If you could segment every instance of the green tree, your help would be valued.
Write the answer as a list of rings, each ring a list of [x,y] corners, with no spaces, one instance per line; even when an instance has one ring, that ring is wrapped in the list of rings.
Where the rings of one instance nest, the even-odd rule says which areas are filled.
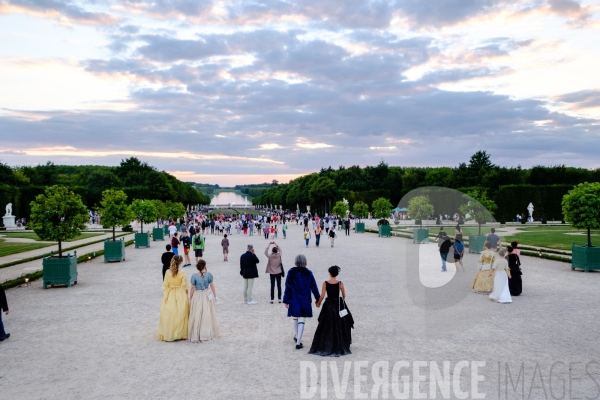
[[[562,204],[562,208],[565,221],[569,223],[575,228],[587,230],[588,247],[592,247],[591,236],[591,229],[600,229],[600,182],[590,183],[585,182],[576,186],[563,197]]]
[[[99,212],[101,216],[103,226],[107,226],[112,227],[113,235],[113,241],[117,240],[115,232],[116,226],[125,226],[129,224],[133,218],[131,211],[127,204],[127,196],[122,190],[107,189],[102,194],[102,199],[100,203],[101,208],[100,208]]]
[[[162,218],[167,219],[168,217],[168,213],[166,203],[160,200],[156,199],[152,200],[157,210],[157,227],[159,226],[158,221],[158,219]]]
[[[82,201],[80,196],[70,191],[66,187],[56,185],[45,188],[45,193],[37,196],[35,200],[30,203],[31,211],[30,220],[30,224],[35,233],[43,240],[58,241],[58,247],[59,257],[62,257],[62,241],[72,239],[78,235],[85,229],[88,218],[87,210]]]
[[[369,209],[368,208],[367,204],[362,201],[358,201],[354,204],[353,209],[353,213],[359,220],[367,217]]]
[[[332,210],[335,216],[336,215],[340,215],[338,216],[346,217],[346,213],[349,209],[349,205],[343,201],[337,201]]]
[[[430,200],[428,196],[417,196],[408,201],[408,215],[415,220],[418,220],[422,228],[422,220],[427,218],[430,215],[434,213],[434,206],[428,201]]]
[[[146,223],[152,222],[157,219],[158,210],[156,208],[152,200],[145,200],[135,199],[130,206],[130,209],[133,214],[133,216],[139,220],[141,224],[141,233],[143,233],[143,225],[146,221]]]
[[[316,209],[319,205],[322,206],[327,207],[327,202],[335,197],[336,189],[336,185],[334,181],[326,177],[320,177],[313,182],[308,191],[309,199]]]
[[[481,191],[475,190],[467,193],[464,197],[467,201],[467,203],[460,206],[459,209],[462,214],[465,215],[465,220],[468,221],[475,220],[478,224],[478,235],[481,236],[481,225],[487,222],[491,222],[495,219],[492,216],[497,208],[497,206],[493,200],[488,198],[486,191]]]
[[[183,217],[186,212],[186,208],[183,204],[179,202],[175,202],[167,201],[165,204],[167,213],[167,217],[171,219],[177,219]]]
[[[392,204],[386,198],[380,197],[372,202],[372,208],[374,217],[380,219],[377,225],[384,224],[389,224],[386,218],[388,218],[390,214],[392,208]]]

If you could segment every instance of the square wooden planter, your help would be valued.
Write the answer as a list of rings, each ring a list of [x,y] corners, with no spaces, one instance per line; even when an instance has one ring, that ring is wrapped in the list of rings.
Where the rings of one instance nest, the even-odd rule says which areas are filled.
[[[365,231],[365,223],[357,222],[355,225],[355,232],[358,233],[364,233]]]
[[[429,243],[429,229],[427,228],[415,228],[413,232],[413,243]]]
[[[51,253],[49,257],[43,257],[43,289],[46,289],[48,285],[53,286],[60,284],[65,284],[68,288],[77,283],[77,278],[78,274],[77,267],[77,261],[76,250],[73,256],[69,254],[65,257],[60,258]]]
[[[469,236],[469,252],[472,253],[478,254],[482,252],[484,248],[484,245],[486,240],[486,236],[470,235]]]
[[[153,228],[152,236],[153,240],[153,241],[162,240],[164,241],[165,239],[165,233],[163,228]]]
[[[382,237],[391,237],[391,226],[389,225],[379,225],[378,230],[379,236]]]
[[[148,248],[150,247],[150,236],[148,232],[144,233],[135,233],[135,248],[145,247]]]
[[[119,239],[121,240],[112,241],[108,238],[104,243],[104,262],[106,263],[110,261],[117,261],[121,262],[125,260],[125,243],[123,238]]]
[[[587,245],[581,246],[577,246],[573,241],[572,246],[572,263],[571,270],[581,269],[588,273],[591,270],[600,270],[600,247],[588,247]]]

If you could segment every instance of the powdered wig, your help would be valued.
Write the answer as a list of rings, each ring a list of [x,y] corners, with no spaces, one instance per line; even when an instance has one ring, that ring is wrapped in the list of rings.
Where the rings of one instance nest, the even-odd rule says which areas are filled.
[[[170,265],[170,270],[171,272],[173,277],[176,277],[179,271],[179,267],[180,265],[183,261],[183,257],[179,255],[175,255],[172,259]]]
[[[307,264],[307,260],[305,256],[302,254],[298,254],[295,259],[294,263],[296,267],[305,268],[306,268]]]

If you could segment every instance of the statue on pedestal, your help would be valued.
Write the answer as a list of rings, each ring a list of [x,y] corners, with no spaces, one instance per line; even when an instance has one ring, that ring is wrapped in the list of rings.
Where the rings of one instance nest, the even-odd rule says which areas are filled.
[[[15,221],[16,217],[12,215],[12,203],[8,203],[5,208],[6,213],[3,217],[3,222],[5,227],[8,228],[12,228],[16,227],[16,225]]]
[[[533,218],[534,207],[532,203],[530,202],[527,208],[529,215],[528,222],[532,222],[534,221]]]

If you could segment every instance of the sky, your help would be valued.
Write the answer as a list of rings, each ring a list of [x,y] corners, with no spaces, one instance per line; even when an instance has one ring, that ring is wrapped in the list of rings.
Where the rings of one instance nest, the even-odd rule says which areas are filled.
[[[113,165],[133,155],[186,181],[230,185],[290,179],[331,166],[374,165],[383,160],[392,166],[456,166],[478,150],[487,150],[495,164],[507,166],[568,165],[589,168],[600,168],[600,0],[225,0],[113,0],[0,0],[0,162],[15,166],[41,163]]]

